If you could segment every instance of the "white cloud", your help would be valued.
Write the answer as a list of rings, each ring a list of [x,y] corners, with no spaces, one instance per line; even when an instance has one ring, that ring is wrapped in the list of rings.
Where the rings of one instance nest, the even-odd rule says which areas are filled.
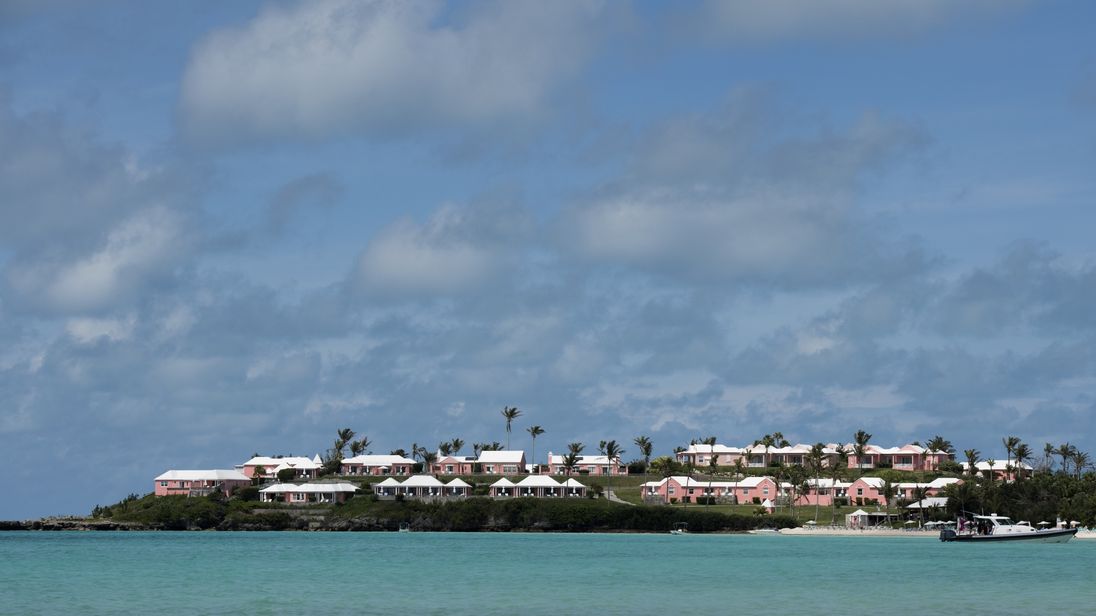
[[[196,47],[183,79],[181,107],[188,127],[198,139],[216,141],[237,136],[247,139],[326,136],[352,130],[389,134],[422,127],[497,123],[539,115],[557,87],[576,73],[589,52],[600,4],[584,2],[494,2],[447,12],[441,2],[417,0],[403,2],[330,0],[267,9],[243,28],[217,31]]]
[[[383,231],[369,243],[359,259],[353,283],[367,293],[384,296],[417,296],[458,293],[478,287],[508,266],[507,258],[516,241],[525,233],[525,213],[512,210],[485,210],[447,205],[438,209],[424,225],[407,220],[399,221]]]
[[[103,310],[131,298],[141,286],[173,265],[178,257],[185,241],[182,219],[177,213],[166,208],[153,207],[124,221],[111,231],[101,246],[92,252],[70,261],[40,261],[25,265],[14,264],[7,272],[10,286],[20,294],[57,312],[67,313]]]
[[[91,343],[101,339],[112,341],[123,341],[131,339],[136,323],[136,318],[134,314],[124,319],[80,318],[69,319],[66,325],[66,331],[77,341],[84,344]]]

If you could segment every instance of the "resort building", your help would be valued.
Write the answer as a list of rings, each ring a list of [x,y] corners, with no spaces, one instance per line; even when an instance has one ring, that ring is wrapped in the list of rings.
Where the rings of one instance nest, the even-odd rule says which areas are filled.
[[[530,475],[515,484],[503,477],[490,486],[490,495],[495,498],[518,497],[552,498],[567,497],[584,497],[587,493],[587,487],[572,478],[561,483],[549,476],[543,475]]]
[[[431,464],[431,472],[435,474],[456,475],[470,475],[474,473],[474,468],[476,461],[475,457],[458,456],[450,455],[445,457],[439,453],[435,462]]]
[[[591,455],[589,456],[579,456],[572,474],[578,474],[604,476],[611,475],[617,476],[628,474],[628,467],[618,458],[611,462],[606,455]],[[549,475],[567,475],[568,471],[564,464],[564,456],[549,452],[547,470]]]
[[[260,490],[260,501],[265,502],[281,502],[300,505],[309,504],[331,504],[344,502],[357,491],[357,486],[344,482],[335,483],[313,483],[301,484],[277,483]]]
[[[217,469],[213,470],[170,470],[154,478],[154,495],[159,496],[177,495],[190,496],[207,496],[215,491],[219,491],[228,497],[236,488],[251,485],[251,479],[239,471]]]
[[[458,478],[453,479],[446,484],[431,475],[415,475],[401,482],[393,477],[389,477],[382,481],[372,486],[373,493],[379,498],[385,500],[390,500],[400,496],[404,498],[420,500],[430,500],[464,498],[471,495],[471,485]]]
[[[412,474],[415,464],[414,460],[398,455],[361,455],[345,459],[341,463],[341,475],[348,475],[381,476],[392,475],[403,476]]]
[[[779,496],[775,480],[770,477],[745,477],[738,481],[713,481],[699,480],[684,476],[673,476],[657,481],[645,482],[641,487],[643,499],[647,501],[664,503],[671,502],[694,502],[699,497],[714,497],[719,503],[747,503],[760,502],[766,499],[772,500]]]
[[[750,468],[762,468],[777,464],[790,465],[806,465],[812,445],[800,444],[783,447],[766,447],[762,445],[749,445],[742,447],[730,447],[723,445],[692,444],[687,448],[675,453],[675,457],[679,463],[702,467],[708,466],[713,456],[717,466],[730,466],[740,459]],[[855,444],[843,445],[848,457],[847,467],[864,469],[889,468],[900,470],[935,470],[943,460],[953,459],[953,455],[946,452],[928,450],[918,445],[909,444],[898,447],[885,448],[870,444],[866,446],[862,462],[855,454]],[[832,443],[823,446],[824,466],[832,467],[838,459],[838,444]]]
[[[527,466],[524,451],[518,450],[500,450],[496,451],[482,451],[476,462],[479,466],[481,472],[485,474],[506,475],[515,475],[525,473]]]
[[[498,480],[490,486],[489,490],[490,496],[494,498],[511,497],[515,495],[516,485],[512,482],[504,477]]]
[[[317,453],[313,458],[288,456],[269,457],[265,456],[256,456],[236,468],[248,477],[276,478],[279,472],[286,469],[294,469],[294,479],[316,479],[322,466],[322,461]]]
[[[848,489],[852,486],[852,482],[837,480],[830,478],[811,478],[805,481],[808,491],[799,495],[796,501],[796,505],[811,505],[832,506],[834,498],[848,498]]]
[[[1013,460],[986,460],[976,463],[975,467],[979,475],[986,477],[991,471],[995,480],[1012,481],[1019,475],[1025,477],[1029,477],[1032,473],[1034,469],[1031,465]],[[961,463],[964,473],[969,473],[969,464],[965,462]]]

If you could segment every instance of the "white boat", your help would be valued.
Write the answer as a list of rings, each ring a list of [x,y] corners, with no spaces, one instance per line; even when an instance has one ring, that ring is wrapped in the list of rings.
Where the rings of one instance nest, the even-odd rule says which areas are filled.
[[[1077,534],[1077,528],[1056,528],[1036,529],[1026,522],[1014,523],[1007,516],[992,515],[974,515],[972,520],[960,519],[956,529],[947,528],[941,531],[940,540],[946,542],[975,542],[1026,541],[1052,543],[1066,543]]]
[[[748,534],[761,535],[778,535],[780,534],[779,530],[771,528],[760,528],[747,531]]]
[[[688,534],[688,524],[684,522],[676,523],[675,526],[670,532],[670,534],[675,535],[681,535]]]

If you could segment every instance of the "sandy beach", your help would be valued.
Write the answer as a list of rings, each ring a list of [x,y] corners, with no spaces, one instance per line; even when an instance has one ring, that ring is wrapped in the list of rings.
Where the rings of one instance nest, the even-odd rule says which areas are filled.
[[[799,528],[786,528],[779,531],[780,535],[801,536],[813,536],[876,537],[885,536],[927,538],[939,538],[939,530],[870,529],[855,529],[827,527],[801,527]]]

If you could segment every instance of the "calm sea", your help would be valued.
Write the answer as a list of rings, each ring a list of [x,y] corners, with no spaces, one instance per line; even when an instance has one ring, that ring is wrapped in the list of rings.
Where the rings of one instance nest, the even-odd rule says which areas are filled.
[[[1074,541],[1066,545],[945,545],[933,539],[690,535],[363,533],[258,533],[0,532],[0,612],[7,614],[239,613],[248,614],[652,614],[656,613],[851,614],[1096,614],[1096,542]]]

